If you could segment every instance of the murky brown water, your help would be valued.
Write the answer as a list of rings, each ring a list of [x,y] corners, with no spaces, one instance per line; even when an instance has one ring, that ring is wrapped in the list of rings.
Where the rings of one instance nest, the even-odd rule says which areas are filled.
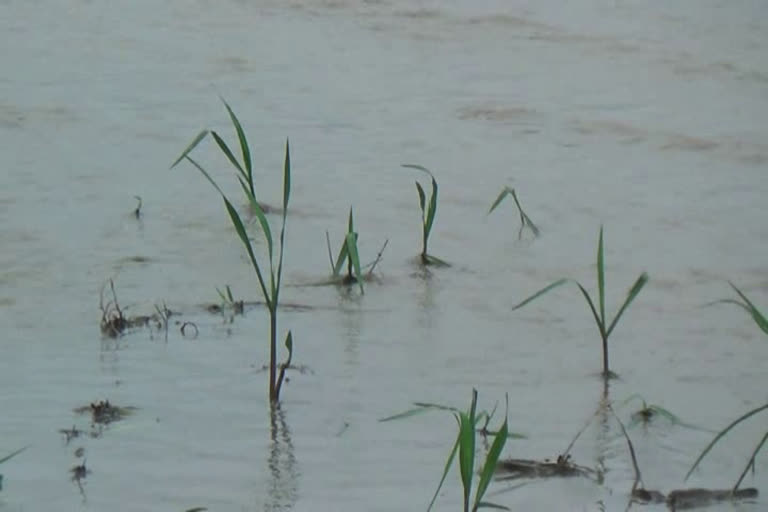
[[[119,6],[88,2],[0,2],[0,141],[0,321],[2,336],[0,455],[29,443],[30,449],[4,465],[0,510],[183,510],[200,505],[215,510],[423,510],[431,497],[455,432],[453,419],[435,414],[395,423],[376,422],[418,400],[467,406],[473,385],[486,409],[510,393],[510,428],[530,438],[508,443],[505,456],[549,458],[563,451],[600,400],[600,347],[592,319],[576,288],[563,290],[513,314],[510,306],[556,277],[572,276],[594,287],[593,261],[599,225],[605,225],[609,311],[642,270],[652,278],[612,336],[611,363],[622,379],[611,384],[610,396],[619,402],[636,392],[696,425],[715,430],[764,400],[768,344],[744,314],[732,307],[700,308],[707,301],[730,296],[729,279],[768,309],[768,181],[767,10],[763,2],[584,3],[426,2],[134,2]],[[231,134],[218,94],[224,95],[244,122],[253,148],[263,200],[279,203],[283,140],[290,136],[295,177],[285,259],[288,283],[303,283],[327,276],[326,228],[337,241],[352,203],[364,260],[372,260],[386,237],[389,241],[379,275],[363,298],[331,288],[286,287],[282,300],[313,306],[313,311],[284,311],[279,322],[295,332],[296,360],[313,372],[293,375],[284,392],[283,412],[271,428],[266,402],[266,313],[257,309],[227,325],[198,306],[219,300],[214,289],[230,283],[236,296],[256,300],[258,288],[215,192],[190,168],[167,169],[200,127],[211,126]],[[539,481],[493,498],[518,510],[624,510],[634,474],[620,432],[593,427],[577,443],[572,455],[582,465],[602,459],[608,474],[602,487],[586,481]],[[647,487],[666,491],[683,486],[682,477],[712,434],[665,425],[631,431]],[[114,276],[120,301],[133,314],[149,314],[162,302],[199,326],[198,339],[184,339],[173,324],[165,343],[162,334],[138,331],[115,342],[99,338],[99,288]],[[435,171],[442,189],[431,250],[455,265],[426,280],[414,276],[413,257],[421,247],[414,178],[400,163],[420,163]],[[689,484],[728,488],[765,429],[758,417],[716,450]],[[140,409],[96,439],[74,439],[66,446],[56,430],[84,421],[72,409],[103,398]],[[486,218],[489,205],[504,184],[515,186],[527,211],[544,233],[538,240],[519,242],[512,202]],[[239,191],[225,160],[210,145],[198,154],[234,195]],[[85,500],[68,476],[79,446],[86,448]],[[457,475],[451,475],[438,509],[456,510],[460,497]],[[757,475],[746,482],[766,492],[765,460],[757,459]],[[143,220],[132,217],[136,194],[143,197]],[[619,409],[628,422],[632,406]]]

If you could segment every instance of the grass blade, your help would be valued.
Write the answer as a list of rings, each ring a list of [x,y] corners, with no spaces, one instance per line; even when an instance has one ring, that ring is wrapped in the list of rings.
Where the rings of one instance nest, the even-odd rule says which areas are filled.
[[[605,328],[600,318],[592,300],[586,289],[579,283],[574,281],[579,288],[585,299],[592,313],[602,337],[606,338],[604,329]]]
[[[419,198],[419,202],[422,213],[423,224],[427,223],[426,222],[426,201],[425,192],[417,180],[415,183],[417,190]]]
[[[271,309],[273,306],[273,297],[268,294],[265,282],[260,268],[257,261],[250,241],[244,226],[236,210],[226,197],[222,195],[226,207],[237,233],[244,245],[248,253],[249,257],[256,272],[267,306]],[[267,224],[267,234],[269,228]]]
[[[212,131],[211,134],[221,150],[236,169],[241,176],[242,179],[246,180],[249,184],[247,192],[251,192],[250,186],[250,179],[248,175],[236,158],[224,140],[214,131]]]
[[[433,225],[436,213],[437,202],[438,194],[438,185],[436,181],[433,176],[432,181],[432,193],[430,197],[429,206],[427,213],[425,228],[425,238],[428,239]]]
[[[765,317],[754,305],[733,283],[729,282],[729,283],[748,306],[748,310],[752,316],[754,320],[758,326],[764,333],[768,334],[768,321]]]
[[[464,510],[468,512],[473,478],[475,453],[475,423],[477,399],[477,391],[473,388],[472,397],[472,401],[468,413],[459,413],[457,417],[459,422],[459,465],[464,494]]]
[[[513,311],[519,309],[541,296],[555,288],[560,286],[569,281],[570,280],[566,278],[562,278],[549,285],[535,293],[512,308]]]
[[[768,408],[768,404],[765,404],[746,413],[734,421],[716,435],[714,439],[710,442],[696,460],[685,476],[684,481],[686,481],[704,458],[715,445],[721,439],[732,429],[737,425],[752,416]]]
[[[630,290],[624,303],[618,311],[606,333],[607,338],[611,334],[614,328],[626,309],[639,293],[648,281],[649,279],[648,275],[644,271],[638,278]]]
[[[277,272],[277,286],[275,292],[275,300],[279,293],[282,275],[284,248],[284,241],[286,224],[291,188],[291,171],[290,148],[289,139],[286,139],[284,166],[283,201],[282,223],[280,235],[280,254]]]
[[[505,419],[499,431],[495,434],[493,442],[489,451],[483,468],[481,474],[475,496],[475,500],[473,510],[479,509],[483,497],[489,485],[495,470],[499,458],[508,437],[508,422],[507,418],[508,412],[508,404],[505,414]]]
[[[357,239],[357,233],[351,232],[346,234],[346,239],[345,243],[354,269],[361,293],[364,294],[363,284],[363,280],[359,258],[356,241]]]
[[[501,510],[512,510],[508,507],[488,502],[481,502],[475,506],[475,510],[481,508],[489,508]]]
[[[493,212],[496,208],[503,200],[506,196],[511,194],[513,189],[507,186],[505,186],[492,204],[487,214],[488,215]]]
[[[208,173],[202,166],[189,156],[185,156],[186,159],[196,167],[219,193],[223,198],[225,195],[221,189]]]
[[[203,129],[184,150],[174,163],[170,167],[170,169],[174,168],[177,164],[187,157],[196,146],[209,134],[209,130]]]
[[[29,447],[25,446],[7,455],[2,458],[0,458],[0,464],[1,464],[14,457],[24,451]]]
[[[333,268],[333,276],[335,277],[339,276],[344,263],[348,256],[347,244],[345,238],[345,242],[343,243]]]
[[[600,231],[597,258],[597,273],[600,314],[601,323],[604,327],[606,323],[605,316],[605,285],[604,262],[603,231],[603,227],[601,226]]]
[[[431,511],[432,508],[439,494],[439,492],[446,478],[454,459],[457,451],[459,447],[460,436],[457,435],[457,437],[453,447],[446,462],[443,473],[437,488],[428,507],[427,512]]]
[[[255,197],[255,191],[253,185],[252,167],[251,156],[248,143],[243,129],[237,117],[227,102],[226,102],[223,97],[221,99],[225,106],[230,116],[232,122],[236,130],[243,158],[243,163],[245,167],[247,177],[251,192]]]

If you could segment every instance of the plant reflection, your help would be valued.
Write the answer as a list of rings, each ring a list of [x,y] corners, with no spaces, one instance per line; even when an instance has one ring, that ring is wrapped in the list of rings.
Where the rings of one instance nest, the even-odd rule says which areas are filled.
[[[270,445],[267,463],[269,471],[269,483],[266,495],[265,511],[282,511],[291,510],[298,499],[298,480],[299,474],[290,431],[286,422],[284,412],[279,403],[271,405],[270,424]]]

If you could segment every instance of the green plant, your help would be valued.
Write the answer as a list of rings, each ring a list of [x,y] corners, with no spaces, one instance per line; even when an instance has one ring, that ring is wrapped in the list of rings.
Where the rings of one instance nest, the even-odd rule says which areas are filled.
[[[431,180],[431,192],[428,202],[424,189],[418,180],[415,182],[418,194],[420,207],[422,214],[422,251],[420,255],[421,263],[425,265],[448,266],[448,263],[441,259],[428,254],[428,246],[429,236],[431,232],[436,214],[438,195],[438,184],[433,174],[426,168],[422,166],[413,164],[402,164],[402,167],[418,170],[427,174]]]
[[[345,263],[347,264],[347,274],[342,281],[346,284],[351,284],[356,282],[359,286],[361,293],[364,293],[363,280],[357,245],[358,233],[354,230],[353,210],[350,206],[347,232],[335,262],[334,261],[331,250],[330,237],[326,230],[326,236],[328,253],[332,270],[332,274],[334,278],[338,278]]]
[[[518,234],[518,239],[522,238],[522,234],[525,227],[529,227],[535,237],[539,237],[540,231],[527,214],[523,210],[517,196],[515,189],[505,186],[500,193],[489,209],[488,214],[492,213],[501,202],[508,196],[512,197],[517,207],[520,217],[521,225]]]
[[[25,446],[1,458],[0,459],[0,464],[1,464],[9,460],[22,452],[28,448],[28,447]],[[0,474],[0,490],[2,490],[2,484],[3,476],[4,475]]]
[[[730,286],[735,290],[743,302],[733,299],[722,299],[709,304],[727,303],[737,305],[746,311],[764,334],[768,334],[768,321],[762,313],[746,296],[742,291],[729,281]],[[702,452],[698,457],[686,475],[685,479],[686,481],[705,457],[716,444],[727,434],[738,425],[758,413],[768,409],[768,403],[751,410],[739,417],[718,433]],[[733,489],[735,493],[744,477],[750,468],[754,469],[755,459],[760,450],[768,439],[768,432],[766,432],[763,437],[754,450],[749,460]]]
[[[453,407],[421,402],[413,403],[416,407],[403,412],[378,420],[382,422],[406,418],[421,413],[435,410],[451,412],[459,427],[456,439],[446,462],[440,481],[427,510],[432,509],[458,451],[460,476],[463,490],[463,511],[474,512],[480,508],[492,508],[510,510],[506,507],[483,501],[483,497],[486,492],[507,439],[511,437],[521,438],[520,434],[513,434],[508,431],[508,403],[504,421],[499,429],[494,432],[487,429],[488,423],[495,412],[477,411],[477,391],[473,388],[471,404],[468,411],[463,411]],[[470,500],[475,476],[474,467],[476,455],[476,433],[494,438],[486,456],[475,491],[474,500]],[[485,425],[478,430],[478,424],[483,420]]]
[[[287,212],[290,195],[291,181],[291,172],[289,142],[286,140],[283,179],[282,225],[279,237],[280,249],[277,265],[275,265],[275,254],[272,231],[261,205],[257,202],[254,194],[241,177],[240,182],[247,197],[252,210],[259,222],[266,242],[269,267],[269,281],[265,281],[263,266],[256,257],[253,246],[239,214],[228,198],[206,170],[189,155],[204,136],[204,132],[196,137],[171,166],[171,169],[183,160],[187,160],[201,172],[222,197],[233,225],[247,252],[257,277],[270,317],[269,399],[273,403],[278,403],[282,381],[277,374],[277,316],[285,247],[284,242]],[[237,118],[225,102],[237,129],[248,174],[246,176],[250,177],[250,151]],[[292,336],[289,330],[286,339],[286,347],[288,351],[288,361],[292,356]],[[235,161],[223,140],[219,145],[221,149],[234,163]],[[283,369],[287,367],[288,363],[280,365]],[[220,138],[213,134],[218,143]]]
[[[563,278],[558,280],[535,293],[512,308],[512,310],[517,310],[544,294],[555,288],[568,282],[572,282],[576,284],[584,297],[592,313],[596,323],[602,340],[603,358],[603,370],[602,375],[606,378],[615,377],[614,373],[609,370],[608,357],[608,340],[619,320],[627,308],[648,281],[648,275],[644,271],[637,279],[629,291],[626,299],[610,323],[607,320],[605,313],[605,284],[603,238],[603,229],[601,226],[599,236],[597,260],[598,307],[596,308],[594,301],[584,287],[577,281],[567,278]]]
[[[193,140],[179,159],[173,164],[175,165],[180,161],[188,154],[209,135],[211,135],[220,149],[235,168],[237,175],[238,181],[248,201],[255,213],[254,203],[256,203],[256,193],[253,176],[253,169],[250,146],[247,140],[245,132],[238,118],[230,106],[224,99],[220,97],[226,108],[237,136],[242,158],[242,163],[240,163],[228,145],[220,135],[215,130],[203,129]],[[270,211],[269,207],[261,203],[257,203],[262,213]]]
[[[760,330],[764,333],[768,335],[768,320],[754,304],[748,299],[744,293],[731,282],[729,281],[730,286],[733,288],[742,300],[742,301],[734,299],[721,299],[707,305],[710,305],[724,303],[736,305],[745,310],[752,318]]]
[[[751,410],[739,417],[718,433],[702,452],[691,467],[683,480],[687,480],[700,463],[715,445],[728,433],[739,424],[758,413],[764,410],[768,409],[768,403]],[[733,488],[734,493],[737,489],[746,475],[750,468],[754,469],[755,459],[760,450],[768,439],[768,432],[766,432],[754,450],[747,464],[738,480]]]

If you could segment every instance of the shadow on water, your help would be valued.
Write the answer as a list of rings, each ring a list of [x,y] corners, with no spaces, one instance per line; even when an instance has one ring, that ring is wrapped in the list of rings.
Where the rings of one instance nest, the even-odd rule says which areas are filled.
[[[266,502],[262,510],[269,511],[283,511],[292,510],[298,499],[298,482],[299,472],[290,430],[285,419],[285,414],[279,403],[272,406],[270,417],[270,445],[267,463],[269,474],[269,483],[266,494]]]

